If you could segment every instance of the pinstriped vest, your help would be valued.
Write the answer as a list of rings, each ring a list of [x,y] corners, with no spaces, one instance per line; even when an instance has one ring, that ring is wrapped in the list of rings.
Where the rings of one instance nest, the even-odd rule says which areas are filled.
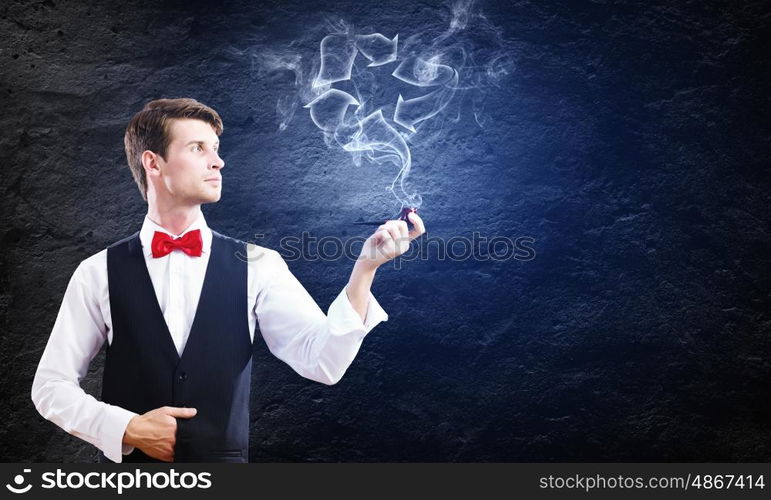
[[[210,256],[195,317],[182,356],[178,355],[161,310],[146,266],[138,233],[114,244],[107,249],[107,265],[113,334],[111,345],[107,348],[103,379],[102,400],[140,414],[162,406],[195,407],[198,413],[191,419],[177,419],[175,462],[248,462],[250,384],[252,351],[247,312],[247,262],[236,255],[246,255],[245,243],[213,232]],[[138,450],[123,458],[126,463],[156,461]]]

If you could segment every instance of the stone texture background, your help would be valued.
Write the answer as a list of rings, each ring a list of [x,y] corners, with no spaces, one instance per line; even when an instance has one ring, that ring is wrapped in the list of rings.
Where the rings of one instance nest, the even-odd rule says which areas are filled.
[[[771,461],[771,334],[768,53],[759,40],[770,36],[766,2],[521,1],[479,3],[488,21],[499,27],[513,66],[503,85],[487,91],[486,127],[475,125],[468,103],[459,103],[461,118],[434,140],[414,146],[414,185],[422,191],[429,236],[532,236],[537,257],[530,261],[414,261],[380,271],[373,291],[392,318],[371,333],[343,381],[331,388],[303,380],[256,342],[251,461]],[[256,78],[251,57],[266,47],[288,46],[312,54],[317,46],[293,44],[330,15],[387,33],[413,34],[448,17],[448,7],[438,2],[248,2],[112,2],[48,0],[3,2],[0,11],[2,207],[0,387],[0,458],[5,461],[91,461],[96,450],[39,417],[29,398],[32,379],[70,275],[80,261],[140,227],[145,208],[126,167],[122,149],[123,128],[132,114],[153,97],[192,96],[220,110],[227,128],[221,140],[226,165],[223,201],[204,208],[210,225],[223,233],[275,247],[283,235],[353,236],[366,232],[348,222],[386,212],[380,194],[381,174],[328,149],[302,109],[285,133],[277,133],[276,100],[286,87],[286,77]],[[351,262],[295,262],[289,265],[324,310],[345,283]],[[98,394],[103,353],[96,358],[83,386]]]

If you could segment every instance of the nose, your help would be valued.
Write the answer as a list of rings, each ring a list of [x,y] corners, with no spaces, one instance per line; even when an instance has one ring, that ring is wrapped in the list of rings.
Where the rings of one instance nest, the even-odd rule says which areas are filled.
[[[211,168],[218,169],[218,170],[224,168],[225,164],[224,160],[219,156],[218,152],[214,151],[213,154],[213,158],[211,162]]]

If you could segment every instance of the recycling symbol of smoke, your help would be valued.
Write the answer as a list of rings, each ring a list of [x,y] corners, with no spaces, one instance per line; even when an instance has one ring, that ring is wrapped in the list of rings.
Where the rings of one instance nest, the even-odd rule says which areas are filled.
[[[409,146],[405,138],[415,134],[420,124],[441,112],[451,99],[458,85],[458,72],[453,67],[442,63],[437,55],[426,57],[410,55],[399,60],[398,34],[390,39],[379,33],[364,35],[334,34],[324,37],[320,44],[320,67],[311,87],[319,95],[306,105],[314,124],[323,131],[328,140],[333,141],[356,158],[363,156],[378,164],[393,163],[400,171],[388,188],[404,207],[419,207],[422,201],[420,195],[409,190],[405,182],[410,173],[412,161]],[[423,95],[405,100],[399,93],[393,116],[384,116],[382,108],[365,115],[365,107],[352,94],[332,87],[336,83],[351,80],[355,59],[359,54],[369,61],[368,68],[397,63],[391,76],[410,85],[424,90]]]

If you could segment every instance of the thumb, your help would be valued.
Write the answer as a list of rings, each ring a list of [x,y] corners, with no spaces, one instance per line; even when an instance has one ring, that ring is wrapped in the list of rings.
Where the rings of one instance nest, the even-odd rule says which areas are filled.
[[[190,418],[194,417],[197,413],[197,409],[193,408],[173,407],[168,407],[166,413],[167,415],[178,418]]]

